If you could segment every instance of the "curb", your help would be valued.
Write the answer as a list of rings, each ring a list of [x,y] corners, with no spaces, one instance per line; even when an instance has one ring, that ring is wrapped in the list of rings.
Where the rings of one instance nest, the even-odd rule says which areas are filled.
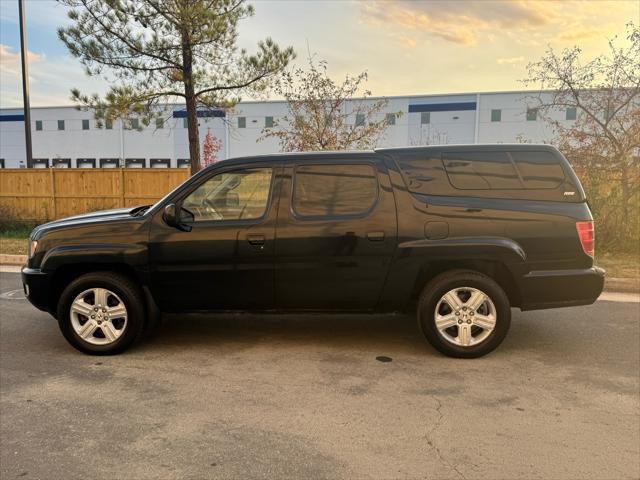
[[[638,294],[640,293],[640,279],[636,278],[607,277],[606,277],[605,282],[604,291],[613,292],[633,293]]]
[[[18,255],[0,254],[0,265],[4,265],[19,266],[25,265],[27,262],[27,255]]]

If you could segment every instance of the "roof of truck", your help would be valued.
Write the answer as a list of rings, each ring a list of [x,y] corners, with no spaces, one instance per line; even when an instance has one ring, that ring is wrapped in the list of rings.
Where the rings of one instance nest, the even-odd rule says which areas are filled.
[[[540,150],[547,150],[558,151],[555,147],[547,144],[509,143],[501,143],[497,144],[454,144],[440,145],[418,146],[396,147],[377,148],[374,152],[383,153],[404,153],[426,151],[424,152],[435,151],[474,151],[479,152],[513,150],[525,151]]]
[[[359,150],[357,151],[326,151],[304,152],[287,152],[266,154],[231,158],[226,160],[222,160],[212,165],[212,166],[224,164],[225,165],[231,165],[249,162],[284,162],[286,163],[302,159],[307,160],[316,159],[320,159],[338,156],[342,158],[349,158],[353,159],[370,157],[375,154],[375,150]]]

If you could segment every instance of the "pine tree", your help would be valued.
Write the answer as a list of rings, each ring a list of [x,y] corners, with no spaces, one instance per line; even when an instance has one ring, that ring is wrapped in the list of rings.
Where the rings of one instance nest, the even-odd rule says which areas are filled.
[[[160,103],[185,101],[192,173],[200,168],[197,107],[214,108],[227,108],[233,106],[243,92],[264,90],[275,75],[282,71],[294,56],[292,48],[282,49],[270,38],[258,43],[257,53],[251,55],[237,46],[238,22],[254,14],[254,9],[243,0],[58,0],[70,8],[68,15],[73,24],[58,30],[59,37],[73,56],[78,57],[89,75],[103,75],[113,85],[104,97],[83,94],[77,89],[72,90],[72,97],[81,107],[94,109],[98,121],[110,121],[133,114],[140,116],[144,125],[148,125],[154,116],[158,115]]]

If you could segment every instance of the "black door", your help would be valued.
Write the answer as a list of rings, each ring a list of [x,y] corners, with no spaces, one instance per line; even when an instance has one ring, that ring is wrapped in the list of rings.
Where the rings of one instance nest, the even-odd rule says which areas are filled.
[[[276,168],[272,165],[253,164],[248,167],[217,170],[177,202],[184,224],[192,227],[190,231],[182,231],[165,224],[159,212],[151,226],[149,247],[151,277],[153,292],[162,309],[168,311],[250,309],[273,309],[274,295],[274,244],[276,209]]]
[[[321,162],[310,159],[285,167],[276,233],[276,304],[278,308],[312,310],[373,310],[378,301],[395,247],[397,230],[394,197],[384,165],[375,158],[343,161],[323,157]]]

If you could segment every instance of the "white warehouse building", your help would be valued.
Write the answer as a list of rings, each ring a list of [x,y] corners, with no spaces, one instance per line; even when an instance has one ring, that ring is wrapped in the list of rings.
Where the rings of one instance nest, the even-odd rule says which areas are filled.
[[[74,107],[39,107],[31,109],[33,155],[35,167],[111,167],[118,166],[154,168],[188,166],[188,139],[184,106],[175,104],[162,119],[138,130],[137,120],[116,121],[99,129],[91,111],[79,111]],[[551,127],[540,119],[536,109],[537,97],[547,92],[505,92],[387,97],[388,103],[379,120],[387,119],[391,124],[377,146],[383,147],[452,144],[535,142],[551,142],[553,138]],[[201,144],[208,130],[221,141],[222,147],[218,155],[219,159],[269,153],[281,151],[276,138],[259,140],[264,130],[287,114],[287,103],[280,101],[240,102],[231,112],[204,110],[198,112]],[[15,109],[0,109],[0,168],[21,168],[25,166],[24,116],[21,108]],[[576,109],[555,112],[557,120],[568,123],[575,120]],[[386,115],[393,112],[403,112],[400,117]],[[354,113],[352,122],[359,121]]]

